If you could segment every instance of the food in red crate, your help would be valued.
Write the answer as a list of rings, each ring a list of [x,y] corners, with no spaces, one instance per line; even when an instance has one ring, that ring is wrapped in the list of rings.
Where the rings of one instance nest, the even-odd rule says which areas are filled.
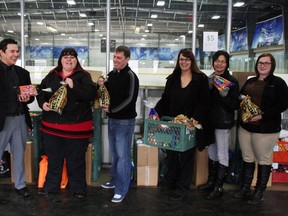
[[[280,151],[287,152],[288,150],[288,142],[278,141],[277,144],[280,150]]]

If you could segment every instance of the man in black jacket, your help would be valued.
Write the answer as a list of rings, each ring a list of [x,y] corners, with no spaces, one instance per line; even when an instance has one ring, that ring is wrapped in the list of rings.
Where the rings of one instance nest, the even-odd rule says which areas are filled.
[[[102,184],[102,188],[114,188],[114,195],[111,201],[115,203],[122,202],[128,192],[131,180],[131,147],[132,139],[135,127],[135,123],[137,114],[136,109],[136,104],[139,88],[139,81],[137,76],[131,69],[128,64],[130,57],[130,51],[128,47],[124,46],[120,46],[115,49],[113,60],[114,68],[108,75],[108,79],[105,85],[110,95],[111,102],[108,107],[103,107],[103,110],[107,113],[108,119],[108,134],[111,157],[112,157],[111,178],[109,182]]]
[[[28,71],[16,65],[15,65],[19,55],[19,51],[16,40],[11,39],[5,39],[0,42],[0,53],[1,57],[0,66],[0,156],[2,157],[4,151],[9,142],[10,143],[11,153],[13,154],[14,168],[14,172],[13,172],[15,184],[15,189],[18,194],[23,197],[27,197],[31,195],[26,186],[24,159],[24,154],[27,140],[28,128],[32,129],[32,125],[27,104],[32,103],[35,98],[27,94],[23,94],[19,95],[16,90],[17,87],[31,84],[30,76]]]

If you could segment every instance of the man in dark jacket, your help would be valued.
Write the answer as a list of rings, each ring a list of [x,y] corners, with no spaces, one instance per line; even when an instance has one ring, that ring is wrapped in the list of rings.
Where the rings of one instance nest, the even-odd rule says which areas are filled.
[[[137,115],[136,110],[136,104],[139,88],[139,82],[138,78],[128,65],[128,61],[130,60],[130,51],[128,47],[124,46],[120,46],[115,49],[113,60],[114,66],[114,70],[109,73],[107,81],[105,84],[110,95],[111,101],[110,106],[102,108],[107,113],[108,119],[108,132],[110,151],[112,158],[111,177],[112,177],[110,181],[102,185],[103,188],[114,188],[114,195],[111,201],[115,203],[119,203],[124,199],[128,192],[131,180],[131,147],[132,139],[135,127],[135,119]]]
[[[31,119],[29,113],[27,104],[32,103],[35,98],[27,94],[23,94],[19,95],[16,90],[17,87],[31,84],[30,76],[28,71],[16,65],[15,65],[19,55],[19,51],[16,40],[11,39],[5,39],[0,42],[0,54],[2,58],[0,62],[0,156],[2,157],[4,151],[9,142],[12,155],[13,153],[14,169],[13,173],[15,182],[15,189],[18,194],[23,197],[27,197],[31,195],[26,186],[24,159],[24,154],[26,146],[28,127],[32,129]]]

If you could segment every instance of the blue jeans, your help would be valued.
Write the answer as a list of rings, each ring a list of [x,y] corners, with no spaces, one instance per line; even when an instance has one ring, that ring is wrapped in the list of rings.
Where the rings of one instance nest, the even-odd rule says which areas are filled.
[[[115,194],[119,194],[125,196],[128,192],[131,180],[131,152],[132,138],[134,133],[135,125],[135,119],[114,119],[108,118],[108,136],[109,140],[110,152],[112,158],[111,177],[112,175],[111,183],[115,185]]]

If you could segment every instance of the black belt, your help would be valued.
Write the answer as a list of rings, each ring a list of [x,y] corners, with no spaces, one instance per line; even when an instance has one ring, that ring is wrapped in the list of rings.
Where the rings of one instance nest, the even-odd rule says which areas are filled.
[[[12,117],[23,115],[25,113],[10,113],[12,114],[7,114],[7,116]]]

